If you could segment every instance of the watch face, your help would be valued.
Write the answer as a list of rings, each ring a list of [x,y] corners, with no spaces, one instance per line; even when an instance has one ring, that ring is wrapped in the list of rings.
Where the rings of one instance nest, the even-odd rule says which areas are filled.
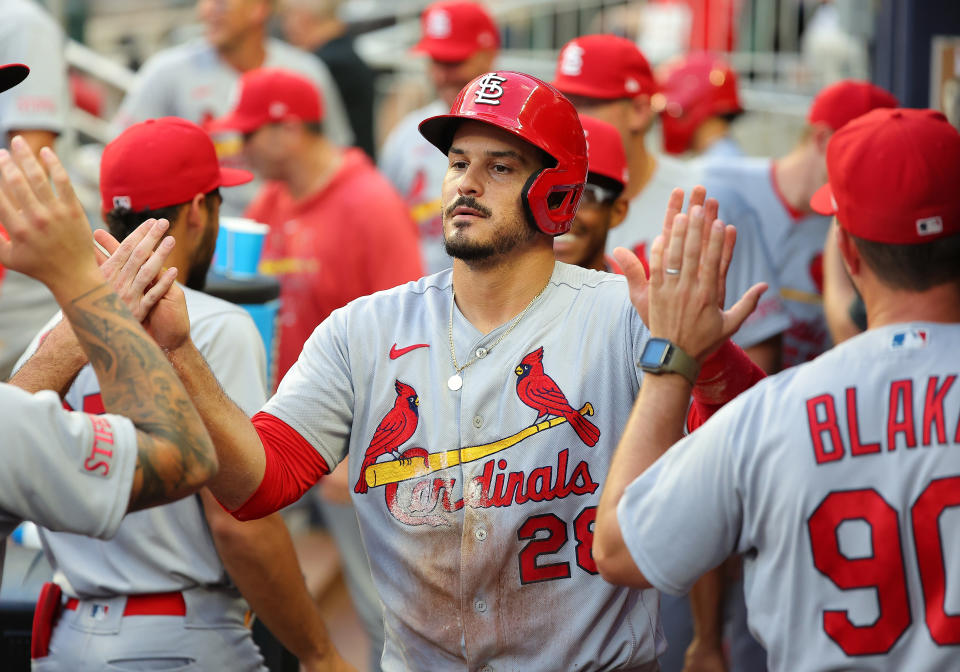
[[[663,357],[670,345],[668,340],[656,338],[652,338],[647,343],[641,357],[641,366],[658,367],[663,363]]]

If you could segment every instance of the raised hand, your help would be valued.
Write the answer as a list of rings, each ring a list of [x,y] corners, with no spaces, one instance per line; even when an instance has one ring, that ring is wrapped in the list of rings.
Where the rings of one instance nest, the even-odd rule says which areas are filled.
[[[618,248],[612,253],[628,281],[631,300],[645,324],[649,324],[648,278],[641,262],[634,253],[624,248]],[[660,235],[666,240],[670,239],[675,217],[683,212],[684,190],[675,187],[669,198]],[[718,216],[718,202],[714,199],[707,199],[705,187],[697,186],[691,192],[688,214],[693,207],[700,206],[704,208],[706,221],[711,222]],[[721,268],[721,278],[725,286],[720,289],[719,300],[722,308],[725,292],[726,273],[732,254],[734,241],[732,237],[727,243],[730,248],[724,250]]]
[[[649,311],[648,326],[653,336],[667,339],[701,362],[725,340],[732,335],[755,308],[766,287],[765,282],[754,285],[727,311],[723,310],[725,275],[735,240],[735,230],[716,218],[716,209],[694,205],[687,214],[676,214],[667,239],[662,235],[655,240],[650,252],[650,277],[647,283]]]
[[[100,245],[110,253],[109,258],[97,250],[98,263],[104,276],[137,319],[142,321],[153,307],[175,282],[177,275],[177,268],[163,269],[163,264],[176,244],[172,237],[163,237],[169,227],[166,219],[148,219],[119,244],[110,234],[104,231],[94,232],[94,237]]]
[[[0,218],[10,237],[10,241],[0,241],[0,263],[7,267],[31,276],[47,285],[59,300],[68,300],[102,283],[103,279],[96,267],[91,231],[82,207],[73,190],[65,169],[49,148],[41,149],[41,157],[53,182],[53,186],[26,142],[17,135],[11,143],[12,153],[0,149]]]
[[[110,277],[114,288],[142,323],[147,331],[162,348],[172,350],[184,344],[189,336],[190,326],[183,292],[175,282],[177,269],[171,268],[157,276],[163,261],[173,248],[173,238],[166,237],[154,253],[149,252],[166,230],[166,220],[146,220],[120,244],[108,231],[100,230],[94,232],[94,238],[110,255],[109,259],[101,255],[101,270]],[[149,285],[155,276],[157,284]]]

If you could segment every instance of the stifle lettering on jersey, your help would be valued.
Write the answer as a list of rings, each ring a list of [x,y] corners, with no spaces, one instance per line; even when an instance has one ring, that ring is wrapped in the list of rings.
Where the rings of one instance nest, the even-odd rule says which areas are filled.
[[[110,473],[113,457],[114,436],[111,424],[106,418],[89,416],[93,430],[93,438],[90,455],[83,461],[83,466],[86,471],[106,477]]]

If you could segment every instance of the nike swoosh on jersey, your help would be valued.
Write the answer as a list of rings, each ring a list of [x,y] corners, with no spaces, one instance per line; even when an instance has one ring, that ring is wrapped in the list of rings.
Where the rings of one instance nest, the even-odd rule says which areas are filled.
[[[396,359],[416,349],[429,347],[429,344],[424,343],[420,344],[415,344],[398,349],[395,342],[391,347],[389,354],[390,359]]]

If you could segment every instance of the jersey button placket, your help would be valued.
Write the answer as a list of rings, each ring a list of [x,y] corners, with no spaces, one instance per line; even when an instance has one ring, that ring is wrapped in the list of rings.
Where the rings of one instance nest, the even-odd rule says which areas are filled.
[[[474,601],[474,609],[479,613],[486,613],[488,606],[486,601],[481,598],[476,598]]]
[[[474,533],[475,537],[478,541],[482,541],[486,540],[487,536],[487,532],[485,528],[479,527],[476,528]]]

